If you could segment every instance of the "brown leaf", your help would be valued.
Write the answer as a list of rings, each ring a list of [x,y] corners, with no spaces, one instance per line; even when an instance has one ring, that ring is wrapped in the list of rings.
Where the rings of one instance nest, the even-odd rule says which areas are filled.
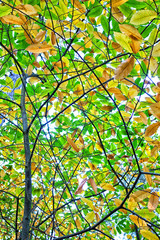
[[[68,137],[67,136],[67,141],[72,148],[77,152],[81,151],[80,150],[76,145],[73,140]]]
[[[112,42],[112,47],[118,52],[122,52],[123,50],[123,49],[120,44],[116,43],[117,42]]]
[[[145,174],[146,181],[148,182],[149,186],[152,186],[152,179],[151,175],[147,174]],[[144,165],[143,171],[145,172],[149,172],[149,169],[145,166]]]
[[[157,207],[159,203],[159,195],[158,197],[157,192],[153,192],[151,195],[151,196],[148,203],[148,209],[150,212],[155,210]]]
[[[121,80],[122,79],[128,76],[128,75],[131,71],[133,69],[134,63],[134,59],[135,58],[131,57],[129,58],[124,62],[119,65],[115,71],[115,75],[114,78],[118,80],[119,79]]]
[[[90,183],[95,193],[96,195],[97,193],[97,187],[95,182],[94,179],[90,178],[88,181],[88,183]]]
[[[8,16],[3,16],[2,18],[6,23],[10,24],[23,25],[24,23],[22,19],[16,16],[12,15],[6,15]]]
[[[56,44],[56,37],[54,32],[52,30],[51,35],[51,42],[53,46]]]
[[[84,178],[79,185],[75,193],[76,194],[78,194],[82,192],[83,191],[83,187],[86,182],[87,182],[87,178]]]
[[[51,49],[53,47],[47,44],[38,43],[36,44],[32,44],[26,48],[26,50],[31,52],[34,53],[40,53],[45,52]]]
[[[155,122],[157,123],[154,123],[148,126],[145,133],[145,137],[147,137],[152,136],[155,132],[156,134],[156,132],[158,129],[160,125],[160,122]]]

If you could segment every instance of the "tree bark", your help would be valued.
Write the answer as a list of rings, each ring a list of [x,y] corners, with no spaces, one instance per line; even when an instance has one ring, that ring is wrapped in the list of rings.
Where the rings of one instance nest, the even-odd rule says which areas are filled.
[[[31,215],[31,211],[32,195],[32,191],[31,172],[31,162],[30,158],[31,154],[30,153],[29,136],[27,120],[27,116],[25,104],[25,95],[26,79],[24,76],[22,84],[21,103],[21,111],[22,115],[23,131],[24,144],[25,154],[25,195],[24,210],[23,223],[21,235],[21,239],[24,240],[28,240],[29,238],[30,221]]]

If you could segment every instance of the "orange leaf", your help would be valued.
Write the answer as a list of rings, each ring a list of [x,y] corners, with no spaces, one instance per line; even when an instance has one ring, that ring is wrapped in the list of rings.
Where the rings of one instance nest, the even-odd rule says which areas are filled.
[[[145,174],[146,181],[148,182],[149,186],[152,186],[152,179],[151,175]],[[145,166],[144,165],[143,171],[145,172],[149,172],[149,169]]]
[[[150,191],[152,191],[150,189],[147,189],[143,190],[139,190],[133,193],[130,197],[132,198],[137,202],[138,202],[142,201],[150,195]]]
[[[157,207],[159,203],[159,197],[156,192],[153,192],[151,195],[151,196],[148,203],[148,209],[150,212],[155,210]]]
[[[84,178],[80,184],[79,185],[75,193],[76,194],[78,194],[82,192],[83,191],[83,187],[86,182],[87,182],[87,178]]]
[[[148,120],[146,115],[144,115],[146,114],[142,112],[138,112],[138,113],[141,117],[143,123],[147,125],[148,124]]]
[[[87,11],[85,9],[78,0],[71,0],[72,5],[76,7],[81,13],[85,13]]]
[[[133,215],[128,216],[130,217],[130,218],[137,226],[143,228],[141,227],[146,227],[147,225],[147,223],[143,220],[137,216]]]
[[[141,43],[139,40],[132,38],[131,37],[132,41],[130,44],[130,45],[132,49],[133,53],[135,53],[135,54],[139,52]]]
[[[97,193],[97,187],[95,182],[91,177],[88,181],[88,183],[90,183],[95,193],[96,195]]]
[[[56,41],[56,37],[54,32],[52,30],[51,35],[51,42],[53,46],[55,45]]]
[[[37,42],[37,43],[42,41],[42,40],[46,33],[46,31],[42,31],[38,33],[35,38],[35,42]]]
[[[24,23],[22,19],[16,16],[12,15],[8,15],[1,18],[7,23],[10,24],[23,25]]]
[[[160,125],[160,122],[155,122],[157,123],[154,123],[148,126],[145,133],[145,137],[147,137],[152,136],[155,132],[156,134],[156,132],[158,129]]]
[[[111,2],[113,7],[117,7],[123,4],[129,0],[112,0]]]
[[[115,71],[115,75],[114,78],[117,79],[122,79],[128,76],[128,75],[131,71],[133,69],[134,63],[134,59],[135,58],[132,57],[128,58],[125,62],[121,63]]]
[[[123,200],[117,199],[114,200],[116,206],[119,207],[121,205],[122,201]],[[127,210],[125,209],[121,209],[118,211],[124,212],[122,213],[127,214]]]
[[[122,13],[119,9],[118,7],[112,7],[112,11],[111,9],[112,13],[112,16],[119,22],[123,22],[123,19],[124,17]]]
[[[45,52],[51,49],[53,47],[47,44],[37,43],[38,44],[33,44],[27,47],[26,50],[31,52],[34,53],[40,53]]]
[[[67,136],[67,141],[72,148],[77,152],[81,151],[80,150],[76,145],[73,140],[68,137]]]
[[[33,6],[29,4],[24,4],[26,5],[20,5],[16,7],[18,9],[22,12],[20,13],[26,14],[31,16],[32,15],[36,14],[37,12],[37,11]]]
[[[132,38],[134,38],[138,40],[142,40],[142,37],[136,28],[130,25],[126,24],[122,24],[120,25],[119,26],[119,27],[122,33],[123,33]]]
[[[160,119],[160,102],[156,103],[154,103],[150,105],[152,112],[153,115],[159,119]]]

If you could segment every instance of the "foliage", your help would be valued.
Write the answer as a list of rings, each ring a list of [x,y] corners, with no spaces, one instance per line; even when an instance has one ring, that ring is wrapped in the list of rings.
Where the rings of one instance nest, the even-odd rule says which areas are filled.
[[[5,0],[0,2],[0,29],[1,33],[0,48],[0,150],[1,155],[0,160],[0,217],[1,239],[57,239],[115,239],[119,234],[123,234],[123,239],[153,239],[158,240],[160,235],[160,208],[159,204],[160,158],[158,153],[160,146],[160,139],[158,130],[160,125],[160,83],[158,79],[160,75],[160,39],[159,25],[160,5],[159,0],[114,0],[110,1],[84,0]]]

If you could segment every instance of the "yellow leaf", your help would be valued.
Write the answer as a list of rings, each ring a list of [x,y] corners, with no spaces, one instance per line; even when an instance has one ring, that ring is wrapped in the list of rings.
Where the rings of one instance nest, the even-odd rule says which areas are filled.
[[[155,45],[154,45],[152,53],[153,58],[154,57],[159,57],[160,55],[160,42],[159,42]]]
[[[160,125],[160,122],[155,122],[157,123],[154,123],[147,127],[145,134],[145,138],[146,137],[152,136],[155,132],[156,134],[156,132],[158,129]]]
[[[129,0],[112,0],[111,2],[113,7],[117,7],[123,4]]]
[[[67,136],[67,141],[72,148],[77,152],[81,151],[80,150],[74,142],[73,140],[68,137]]]
[[[148,182],[149,186],[152,186],[152,179],[151,175],[145,174],[146,181]],[[149,169],[145,166],[144,165],[143,171],[145,172],[149,172]]]
[[[129,216],[132,221],[138,226],[136,227],[142,228],[147,226],[147,223],[143,220],[137,216],[135,215],[131,215]]]
[[[28,75],[31,75],[33,71],[33,67],[30,63],[29,65],[26,72]]]
[[[120,25],[119,26],[119,27],[122,33],[126,34],[127,36],[136,38],[138,40],[142,40],[142,37],[136,28],[130,25],[126,24],[122,24]]]
[[[95,216],[95,214],[92,210],[92,212],[88,213],[87,214],[85,217],[86,221],[90,223],[94,220]]]
[[[103,188],[103,189],[111,191],[115,191],[115,189],[111,184],[107,183],[103,183],[99,185]]]
[[[131,195],[132,198],[137,202],[138,202],[142,201],[150,195],[150,191],[152,191],[150,189],[146,189],[144,190],[139,190],[135,192],[132,194]]]
[[[130,23],[134,25],[139,25],[144,24],[157,17],[157,13],[155,11],[149,10],[141,10],[133,14],[132,19],[131,17]]]
[[[7,23],[10,24],[23,25],[24,23],[22,19],[16,16],[12,15],[8,15],[1,18]]]
[[[3,88],[0,88],[2,92],[4,92],[8,93],[12,91],[10,88],[6,87],[1,87]]]
[[[159,203],[159,195],[158,197],[157,192],[153,192],[153,194],[152,192],[148,203],[148,210],[150,211],[154,211],[157,207]]]
[[[151,32],[149,36],[148,42],[152,45],[154,44],[157,38],[158,34],[158,29],[156,28],[154,28]],[[153,47],[153,49],[154,49],[154,48]],[[152,51],[152,53],[153,53],[153,52]]]
[[[93,210],[94,210],[93,202],[90,200],[86,198],[81,198],[82,201],[86,204]]]
[[[129,43],[131,42],[131,39],[127,36],[121,33],[117,32],[115,32],[114,35],[116,42],[120,44],[123,48],[129,52],[133,53],[132,52],[132,50]]]
[[[47,44],[37,43],[39,44],[33,44],[27,47],[26,50],[31,52],[34,53],[40,53],[45,52],[51,49],[53,47]]]
[[[150,59],[149,69],[153,72],[156,72],[158,68],[159,65],[158,64],[156,60],[156,58],[155,60],[152,56]],[[154,49],[154,48],[153,47],[153,49]],[[159,48],[159,50],[160,50],[160,49]]]
[[[41,82],[39,78],[35,77],[30,77],[29,80],[30,83],[32,84],[36,83]]]
[[[128,209],[133,210],[137,207],[137,202],[133,199],[135,198],[129,198],[128,203]]]
[[[131,71],[133,69],[134,63],[134,59],[135,58],[131,57],[129,58],[124,62],[123,62],[119,65],[115,71],[115,75],[114,78],[118,80],[120,79],[120,80],[128,76],[128,75]]]
[[[159,239],[156,235],[151,232],[147,230],[140,230],[140,232],[142,235],[144,237],[149,240],[159,240]]]
[[[111,12],[112,12],[112,16],[119,22],[123,22],[124,15],[122,13],[118,7],[112,7]]]
[[[140,116],[143,123],[147,125],[148,124],[148,120],[147,117],[144,112],[138,112],[138,113]]]

